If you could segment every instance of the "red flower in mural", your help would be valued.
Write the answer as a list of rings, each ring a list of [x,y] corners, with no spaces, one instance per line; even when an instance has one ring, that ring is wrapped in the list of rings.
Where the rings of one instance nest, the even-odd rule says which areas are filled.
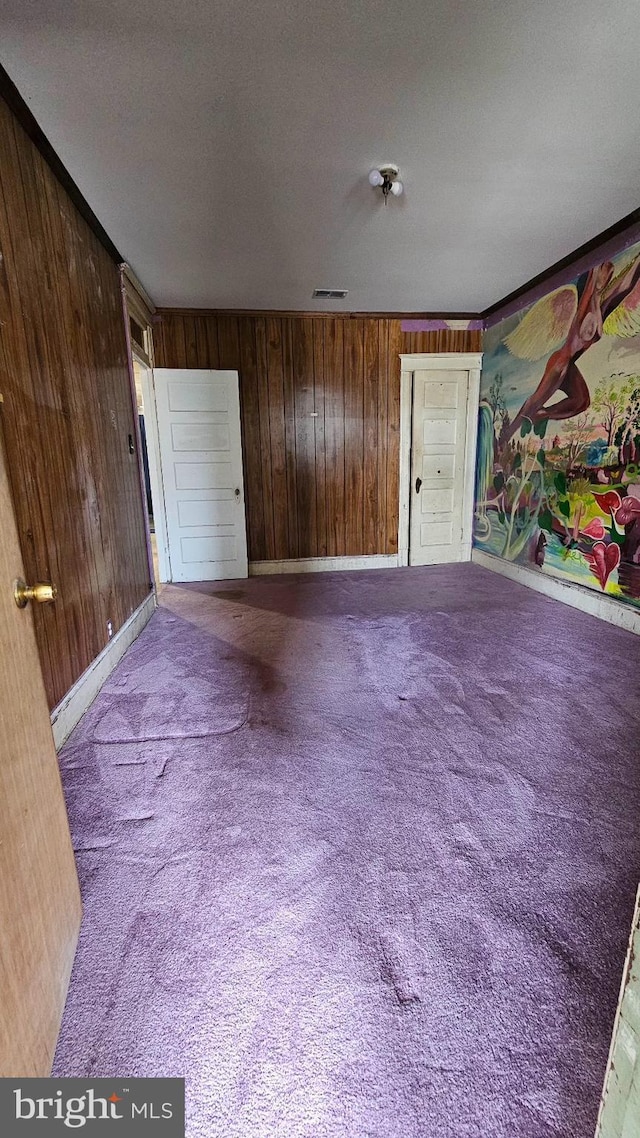
[[[617,567],[620,561],[620,548],[617,543],[606,545],[600,541],[595,544],[591,553],[584,554],[585,558],[589,565],[591,571],[598,580],[603,592],[610,575]]]
[[[616,513],[616,522],[621,526],[627,525],[640,518],[640,500],[634,496],[628,495],[622,502]]]
[[[593,493],[593,496],[601,510],[605,513],[614,514],[620,506],[622,501],[617,491],[612,490],[603,494]]]
[[[595,540],[601,540],[606,536],[607,532],[601,518],[596,516],[586,527],[584,527],[580,532]]]

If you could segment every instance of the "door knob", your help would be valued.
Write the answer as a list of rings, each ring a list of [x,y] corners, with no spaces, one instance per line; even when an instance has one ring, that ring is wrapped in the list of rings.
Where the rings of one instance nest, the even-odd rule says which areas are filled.
[[[418,478],[417,476],[415,484],[415,489],[416,493],[419,493],[422,484],[422,480],[419,476]]]
[[[29,587],[23,580],[19,579],[14,583],[14,598],[16,603],[19,608],[24,608],[31,601],[38,603],[47,603],[54,602],[57,597],[57,586],[46,583],[37,583]]]
[[[241,492],[239,488],[236,488],[234,492],[237,499],[238,498],[239,498]]]

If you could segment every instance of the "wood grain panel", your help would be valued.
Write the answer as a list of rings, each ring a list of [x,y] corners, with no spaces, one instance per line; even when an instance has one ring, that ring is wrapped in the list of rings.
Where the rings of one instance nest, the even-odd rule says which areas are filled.
[[[262,454],[260,405],[259,400],[257,366],[257,333],[256,322],[245,316],[238,319],[239,357],[237,368],[240,376],[240,387],[246,510],[248,537],[248,555],[250,560],[265,559],[266,544],[263,487],[269,454]]]
[[[268,559],[275,560],[274,518],[272,480],[272,456],[270,442],[269,392],[268,381],[266,334],[266,319],[258,318],[255,325],[256,343],[256,378],[258,409],[260,424],[260,452],[256,457],[259,468],[258,479],[261,483],[264,523],[264,546]]]
[[[75,865],[30,609],[18,610],[12,596],[12,581],[24,575],[0,430],[0,584],[0,707],[0,834],[0,1032],[0,1077],[49,1076],[80,924],[81,908]]]
[[[406,346],[407,335],[402,333],[400,321],[391,320],[388,327],[389,337],[387,364],[387,434],[386,438],[387,454],[386,485],[387,505],[385,518],[386,522],[386,551],[390,553],[398,553],[398,529],[400,478],[400,378],[401,367],[400,355],[408,350]],[[436,351],[434,347],[429,346],[416,349],[423,352]],[[425,338],[433,334],[423,334]]]
[[[318,556],[327,556],[328,535],[327,530],[326,490],[326,444],[324,378],[325,373],[324,358],[324,346],[326,325],[324,322],[312,321],[313,346],[314,400],[314,443],[315,465],[315,501]]]
[[[25,569],[29,579],[55,581],[60,597],[54,606],[39,606],[33,616],[49,704],[54,707],[108,642],[107,621],[115,633],[150,590],[137,456],[129,454],[129,436],[136,437],[128,365],[118,269],[4,103],[0,100],[0,296],[3,345],[0,386],[7,453]]]
[[[269,415],[268,432],[271,466],[273,522],[273,541],[274,555],[277,560],[286,559],[289,555],[289,522],[287,504],[287,453],[285,424],[283,339],[282,320],[269,318],[266,321],[266,365],[269,400]]]
[[[295,416],[295,382],[294,373],[292,319],[284,319],[282,323],[283,389],[284,401],[285,437],[287,481],[287,503],[289,546],[288,557],[299,558],[297,476],[296,425]]]
[[[310,551],[319,549],[317,525],[315,470],[314,386],[313,322],[308,319],[291,321],[296,449],[296,481],[299,557],[309,557],[317,555]]]
[[[378,453],[385,448],[379,433],[386,417],[386,407],[382,408],[380,396],[386,394],[380,382],[379,321],[367,319],[363,323],[364,358],[363,389],[363,548],[368,555],[378,553],[378,514],[384,507],[384,502],[380,500],[380,487],[378,479]]]
[[[161,310],[153,332],[157,366],[231,368],[240,371],[250,560],[397,553],[399,486],[400,353],[481,351],[481,333],[447,329],[403,334],[400,319],[373,315],[209,312]],[[195,327],[198,346],[196,365],[187,365],[188,346]],[[205,355],[194,322],[205,318],[207,329]]]
[[[364,321],[356,318],[345,325],[344,366],[345,398],[345,523],[347,553],[356,548],[361,552],[365,553],[363,519],[364,491]]]
[[[343,556],[346,550],[345,469],[344,360],[344,320],[334,319],[324,325],[325,349],[324,355],[325,431],[327,544],[327,556]]]

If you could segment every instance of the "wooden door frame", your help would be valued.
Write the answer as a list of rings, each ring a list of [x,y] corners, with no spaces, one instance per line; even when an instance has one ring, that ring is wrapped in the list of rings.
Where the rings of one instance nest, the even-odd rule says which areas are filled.
[[[142,459],[142,445],[138,417],[137,400],[133,362],[137,361],[145,370],[142,382],[143,406],[145,418],[146,446],[148,459],[159,575],[160,581],[155,583],[156,593],[158,584],[172,580],[159,450],[159,443],[153,371],[154,366],[152,326],[157,317],[153,302],[129,265],[124,261],[120,266],[120,276],[130,376],[131,397],[133,404],[140,478],[143,502],[149,567],[151,581],[155,577],[151,545],[150,530],[146,504],[146,491]],[[130,320],[134,321],[143,330],[144,351],[131,336]]]
[[[142,390],[147,452],[153,511],[153,516],[156,540],[159,576],[160,580],[156,584],[171,582],[172,574],[169,547],[164,491],[160,453],[158,421],[153,364],[149,361],[144,361],[133,347],[133,356],[146,369],[142,378]]]
[[[463,560],[471,560],[478,412],[482,353],[426,353],[422,354],[401,354],[400,399],[400,445],[398,556],[398,566],[407,566],[409,562],[411,479],[412,412],[413,402],[413,373],[419,370],[466,370],[468,374],[463,515]]]

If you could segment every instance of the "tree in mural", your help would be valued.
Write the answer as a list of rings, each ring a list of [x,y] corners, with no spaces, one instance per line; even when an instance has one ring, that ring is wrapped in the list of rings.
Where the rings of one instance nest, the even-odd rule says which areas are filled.
[[[585,414],[575,417],[565,436],[565,442],[566,464],[567,470],[571,470],[582,455],[593,430],[595,423],[594,419]]]
[[[636,256],[614,276],[613,262],[606,262],[590,270],[574,284],[565,285],[541,299],[527,311],[521,321],[504,341],[510,352],[518,358],[535,361],[548,356],[542,377],[536,389],[525,401],[515,417],[501,432],[501,443],[507,442],[527,418],[535,426],[545,424],[549,420],[566,420],[585,412],[590,407],[590,391],[577,363],[581,356],[606,333],[626,337],[640,334],[640,257]],[[566,397],[554,403],[548,403],[559,390]]]
[[[499,433],[502,428],[504,422],[504,418],[507,413],[504,392],[504,381],[501,373],[497,373],[491,384],[485,399],[491,409],[492,413],[494,429]]]
[[[600,383],[596,388],[592,402],[593,409],[602,416],[602,424],[607,434],[607,447],[611,447],[617,430],[624,419],[628,396],[630,389],[628,381],[629,377],[621,373],[616,373]]]
[[[615,442],[619,450],[619,462],[636,462],[638,458],[638,436],[640,432],[640,386],[633,389],[629,394],[628,402],[625,408],[623,420],[615,436]],[[637,381],[640,377],[634,377]]]

